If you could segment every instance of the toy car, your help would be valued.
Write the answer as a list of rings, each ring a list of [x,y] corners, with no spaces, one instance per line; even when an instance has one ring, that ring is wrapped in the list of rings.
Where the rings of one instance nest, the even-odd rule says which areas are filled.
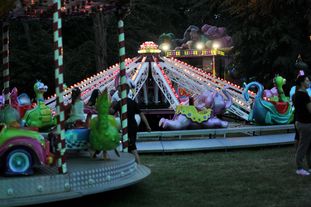
[[[6,175],[29,175],[33,174],[33,167],[40,165],[51,165],[53,162],[53,156],[50,152],[50,144],[48,140],[45,140],[43,136],[39,133],[35,131],[13,128],[9,128],[4,124],[0,122],[0,168],[2,172]]]

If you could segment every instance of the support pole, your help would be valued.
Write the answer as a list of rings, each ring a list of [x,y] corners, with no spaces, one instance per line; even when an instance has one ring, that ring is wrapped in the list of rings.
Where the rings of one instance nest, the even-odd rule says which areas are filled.
[[[155,99],[155,103],[156,105],[159,104],[159,88],[157,84],[157,83],[154,82],[154,89]]]
[[[56,102],[57,120],[57,147],[58,167],[58,171],[61,175],[67,173],[67,166],[64,155],[66,150],[65,141],[65,117],[64,112],[63,89],[63,52],[62,35],[62,31],[61,6],[61,0],[53,0],[54,13],[53,14],[54,48],[54,52],[55,74],[56,96],[57,96]]]
[[[128,125],[127,104],[127,99],[128,95],[126,89],[128,87],[127,84],[126,72],[125,63],[125,42],[124,27],[124,23],[122,19],[121,10],[120,8],[119,10],[119,16],[118,25],[119,39],[118,37],[119,43],[119,49],[120,69],[120,75],[121,95],[121,121],[122,135],[122,139],[123,151],[126,152],[128,151],[128,144],[129,146],[128,139]]]
[[[148,93],[146,83],[146,81],[143,86],[144,98],[144,102],[146,106],[147,106],[149,102],[148,101]]]
[[[213,53],[212,60],[212,74],[215,78],[216,74],[216,69],[215,60],[215,56]]]
[[[5,106],[9,105],[10,104],[9,83],[10,79],[9,70],[9,23],[7,22],[3,22],[2,29],[2,33],[3,51],[2,49],[3,55],[3,74],[4,92],[4,102]]]

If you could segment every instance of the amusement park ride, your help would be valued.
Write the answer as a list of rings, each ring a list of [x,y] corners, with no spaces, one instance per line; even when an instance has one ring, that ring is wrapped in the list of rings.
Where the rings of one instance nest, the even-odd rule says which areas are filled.
[[[149,76],[154,80],[154,101],[159,103],[159,92],[161,91],[169,103],[171,108],[176,109],[177,106],[188,101],[188,99],[182,99],[178,93],[178,88],[184,88],[191,96],[195,97],[207,90],[219,91],[225,86],[227,86],[227,90],[233,100],[233,104],[228,110],[242,119],[247,120],[250,112],[250,102],[245,101],[243,97],[243,88],[235,84],[218,77],[216,77],[199,68],[194,67],[188,64],[173,58],[167,58],[160,55],[160,51],[155,43],[151,42],[145,42],[141,47],[139,51],[140,56],[135,57],[131,59],[126,59],[126,72],[133,81],[135,85],[133,92],[134,99],[140,94],[139,91],[143,90],[143,99],[146,104],[148,101],[148,90],[146,82]],[[79,87],[82,91],[82,99],[86,102],[89,98],[91,93],[94,88],[98,88],[101,90],[107,88],[109,92],[114,89],[114,82],[119,72],[119,63],[113,66],[69,87],[69,88],[65,90],[64,101],[66,103],[70,102],[71,94],[70,90],[74,87]],[[47,98],[46,103],[49,106],[53,109],[55,109],[56,100],[56,95]],[[251,97],[254,98],[254,93],[251,92]]]
[[[92,160],[87,152],[80,151],[79,156],[67,156],[65,135],[69,130],[65,131],[64,123],[63,82],[63,56],[62,33],[62,16],[73,15],[88,15],[95,12],[104,12],[111,11],[116,13],[119,19],[118,24],[119,31],[121,88],[125,91],[126,80],[124,70],[124,63],[125,51],[124,46],[123,19],[127,12],[129,1],[114,1],[72,0],[68,1],[54,0],[35,0],[31,1],[25,0],[7,1],[7,14],[0,13],[4,16],[2,33],[3,47],[3,70],[4,90],[3,107],[0,112],[1,123],[0,128],[0,166],[1,170],[0,183],[0,206],[14,206],[48,202],[78,197],[84,195],[96,193],[124,187],[139,182],[150,174],[150,169],[135,162],[134,156],[128,153],[118,153],[118,157],[110,154],[110,161],[98,160]],[[36,131],[29,131],[35,128],[22,129],[17,121],[19,112],[14,108],[10,99],[9,53],[9,23],[11,18],[51,18],[53,15],[55,76],[56,86],[56,97],[53,112],[56,128],[52,139],[47,138],[47,134]],[[37,106],[33,109],[34,113],[25,112],[31,117],[36,114],[42,116],[42,108],[48,107],[42,99],[37,99]],[[128,140],[126,118],[122,122],[123,149],[126,152]],[[74,140],[79,141],[79,136],[71,136]],[[85,134],[86,129],[82,132],[77,129],[76,133]],[[52,110],[44,111],[48,113],[49,118]],[[3,177],[12,175],[20,177]],[[98,114],[98,122],[102,121]],[[126,111],[121,110],[127,117]],[[52,154],[50,150],[56,149]],[[41,126],[42,122],[37,122]]]
[[[150,174],[150,170],[146,167],[135,162],[134,158],[130,154],[122,152],[120,157],[112,156],[110,161],[93,161],[83,150],[88,150],[90,129],[63,130],[63,124],[61,106],[71,104],[72,89],[77,88],[81,89],[81,98],[84,103],[88,101],[93,90],[97,89],[109,93],[115,89],[116,81],[121,79],[121,84],[127,84],[127,77],[133,81],[132,98],[147,105],[150,101],[150,94],[154,103],[167,102],[170,108],[176,112],[175,118],[184,115],[192,120],[202,117],[207,124],[199,127],[214,128],[212,127],[226,128],[229,124],[215,125],[209,125],[208,118],[224,123],[215,116],[227,111],[246,121],[253,121],[260,116],[268,124],[279,124],[278,120],[288,119],[292,113],[291,108],[286,108],[286,117],[282,115],[284,111],[284,104],[279,104],[278,100],[271,104],[268,99],[261,99],[262,86],[257,94],[248,90],[250,85],[244,89],[237,85],[216,76],[214,70],[212,74],[203,69],[197,68],[175,58],[173,53],[168,57],[162,56],[161,51],[154,42],[146,42],[141,45],[138,56],[116,64],[63,90],[62,75],[62,46],[60,32],[54,33],[56,47],[55,52],[55,60],[57,69],[55,73],[57,82],[56,94],[44,100],[41,95],[37,97],[38,107],[24,112],[28,118],[32,114],[43,114],[36,111],[40,106],[58,117],[55,121],[49,116],[49,124],[57,124],[57,132],[56,139],[50,139],[50,134],[22,129],[9,128],[4,124],[0,124],[0,168],[4,169],[6,175],[29,175],[34,173],[34,176],[12,177],[0,177],[0,203],[4,206],[22,205],[67,199],[123,187],[140,181]],[[58,12],[69,14],[88,13],[95,9],[102,10],[118,7],[118,5],[88,0],[65,1],[65,6],[61,8],[59,0],[53,0],[58,10],[53,17],[58,17]],[[25,1],[27,6],[26,12],[30,15],[45,15],[51,5],[48,0],[40,6],[33,7],[31,1]],[[65,158],[66,147],[74,149],[76,153],[82,150],[78,156],[68,158],[68,171]],[[5,78],[5,109],[9,108],[8,78]],[[223,53],[215,47],[199,52],[214,55]],[[61,25],[61,20],[56,18],[54,25],[56,29]],[[194,112],[200,115],[192,119],[190,114],[182,112]],[[58,167],[50,166],[57,157]],[[0,118],[4,119],[6,113],[4,109],[0,114]],[[8,57],[4,57],[4,65],[8,65]],[[159,124],[164,128],[165,124],[162,118]],[[39,83],[38,90],[46,87]],[[115,138],[113,145],[120,144]],[[179,93],[181,88],[187,95]],[[98,122],[102,121],[99,113],[98,113]],[[8,68],[3,73],[9,75]],[[282,86],[278,85],[278,90],[281,91]],[[213,69],[215,69],[215,61],[213,61]],[[189,52],[194,55],[198,52]],[[51,153],[56,152],[56,157]],[[103,113],[107,113],[106,107]],[[36,165],[40,167],[32,169]],[[209,114],[206,118],[204,113]],[[58,150],[53,150],[54,146]]]

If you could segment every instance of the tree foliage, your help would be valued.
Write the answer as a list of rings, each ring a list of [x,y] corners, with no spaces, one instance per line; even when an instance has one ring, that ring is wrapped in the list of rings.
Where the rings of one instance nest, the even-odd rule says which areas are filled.
[[[1,0],[0,7],[0,18],[4,18],[8,13],[12,8],[13,10],[13,8],[15,4],[15,0]]]
[[[308,37],[307,22],[304,16],[306,12],[307,1],[277,0],[272,1],[266,0],[258,1],[254,0],[250,1],[240,1],[227,0],[222,3],[221,7],[228,16],[232,17],[228,23],[228,28],[233,35],[235,48],[235,59],[239,66],[241,72],[249,77],[253,76],[258,80],[266,82],[272,79],[275,73],[279,73],[286,76],[292,73],[295,60],[300,52],[306,57],[310,56],[310,51],[308,52],[306,45],[310,44]]]
[[[244,77],[266,82],[270,82],[275,73],[279,73],[290,79],[297,75],[293,66],[297,57],[300,53],[304,61],[311,67],[311,42],[309,38],[311,31],[310,10],[311,6],[308,0],[203,0],[199,1],[195,0],[132,0],[131,13],[124,19],[125,27],[126,55],[130,57],[136,56],[139,46],[142,42],[151,40],[156,42],[160,34],[170,32],[174,33],[176,37],[181,38],[186,28],[190,25],[195,25],[200,27],[205,24],[227,27],[227,33],[233,37],[234,43],[234,48],[232,52],[232,57],[239,73]],[[32,94],[32,85],[37,78],[49,85],[51,94],[54,90],[53,36],[51,19],[39,20],[16,20],[10,22],[10,39],[11,86],[16,86],[22,91]],[[63,19],[64,68],[65,82],[70,85],[79,81],[96,72],[96,59],[95,47],[98,43],[95,37],[92,16],[86,17],[69,17]],[[109,21],[105,27],[107,35],[107,66],[114,64],[118,61],[118,41],[117,18],[114,13],[110,13]],[[1,0],[0,9],[0,16],[6,15],[13,6],[12,1],[6,0]]]

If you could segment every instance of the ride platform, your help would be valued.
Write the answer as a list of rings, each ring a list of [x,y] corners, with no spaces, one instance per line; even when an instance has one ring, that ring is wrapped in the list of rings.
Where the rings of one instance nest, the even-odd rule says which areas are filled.
[[[248,148],[262,147],[275,146],[287,145],[294,144],[295,133],[288,133],[286,134],[265,135],[259,136],[244,137],[222,138],[211,139],[207,138],[202,138],[198,139],[194,138],[190,140],[164,140],[144,142],[137,142],[137,148],[139,153],[161,153],[184,152],[203,151],[220,150],[224,150]]]
[[[98,159],[91,159],[89,153],[85,152],[83,155],[79,154],[79,156],[71,155],[67,160],[68,174],[58,174],[56,167],[43,167],[36,169],[35,175],[31,176],[7,177],[0,177],[0,207],[11,206],[18,206],[51,202],[79,197],[90,194],[108,191],[129,186],[141,181],[151,173],[150,169],[142,165],[138,165],[135,161],[134,156],[128,153],[120,153],[120,157],[118,157],[113,153],[109,153],[109,160]]]
[[[139,132],[137,135],[137,146],[139,153],[168,153],[175,152],[198,151],[223,150],[242,148],[247,148],[269,146],[276,146],[292,144],[294,143],[294,124],[263,126],[242,126],[230,124],[231,126],[227,128],[209,129],[186,130]]]

